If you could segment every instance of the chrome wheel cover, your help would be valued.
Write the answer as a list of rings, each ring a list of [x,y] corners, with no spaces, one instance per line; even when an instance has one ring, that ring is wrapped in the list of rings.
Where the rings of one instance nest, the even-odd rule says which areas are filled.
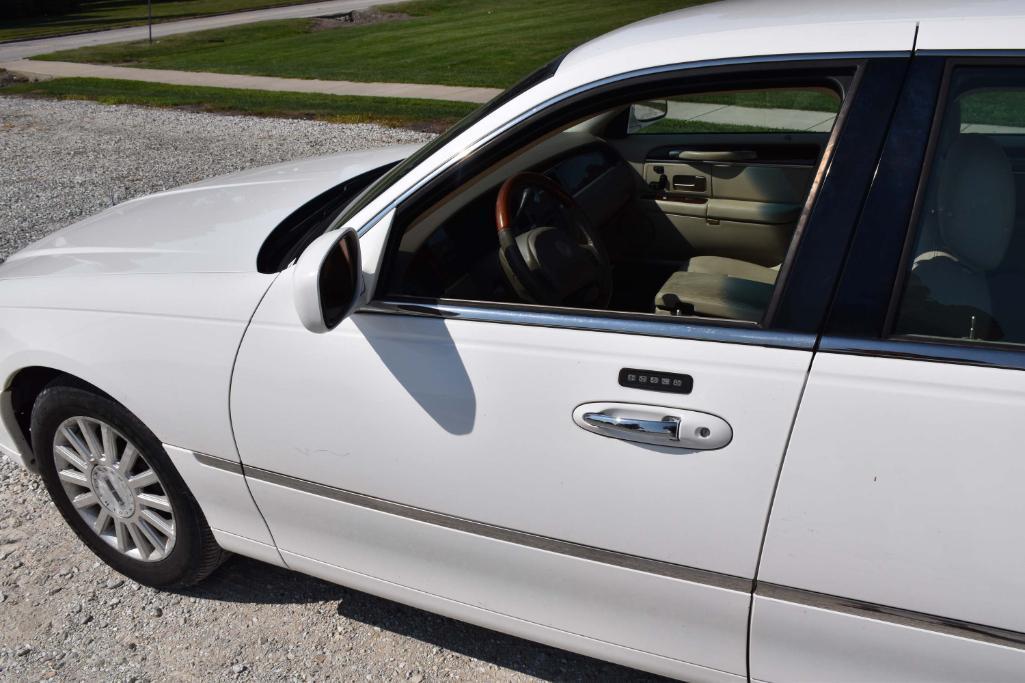
[[[59,426],[54,437],[53,454],[56,471],[64,491],[79,515],[97,536],[121,553],[136,560],[152,562],[164,559],[173,549],[176,537],[176,527],[172,507],[163,484],[142,453],[132,443],[113,427],[95,418],[80,416],[67,419]]]

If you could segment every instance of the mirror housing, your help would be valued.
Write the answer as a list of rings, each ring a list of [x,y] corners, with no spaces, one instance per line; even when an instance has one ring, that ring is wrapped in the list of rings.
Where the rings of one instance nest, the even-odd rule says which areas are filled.
[[[668,101],[664,99],[659,100],[650,100],[631,104],[629,110],[629,118],[627,126],[627,133],[631,134],[640,130],[666,117],[668,113]]]
[[[364,291],[364,284],[358,233],[352,228],[346,228],[340,231],[329,231],[312,242],[303,252],[293,268],[293,283],[294,303],[299,317],[304,327],[313,332],[324,333],[334,328],[353,312],[361,302]]]

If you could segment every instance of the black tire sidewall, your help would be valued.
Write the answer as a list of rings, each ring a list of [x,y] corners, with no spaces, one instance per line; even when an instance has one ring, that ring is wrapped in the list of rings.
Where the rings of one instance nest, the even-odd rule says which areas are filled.
[[[188,584],[202,555],[203,530],[206,524],[198,507],[160,442],[148,428],[125,408],[113,400],[73,386],[53,386],[43,390],[33,408],[31,428],[32,443],[42,478],[51,498],[65,520],[84,543],[109,566],[135,581],[148,586],[163,587]],[[157,474],[170,501],[175,522],[176,543],[166,558],[151,562],[136,560],[119,552],[96,534],[74,508],[58,477],[53,452],[53,442],[56,431],[65,420],[76,416],[93,418],[111,425],[138,448],[149,465]]]

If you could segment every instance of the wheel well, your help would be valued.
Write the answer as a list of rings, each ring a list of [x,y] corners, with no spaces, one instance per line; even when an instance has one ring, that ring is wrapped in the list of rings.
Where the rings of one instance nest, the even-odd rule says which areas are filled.
[[[10,426],[18,430],[14,437],[21,440],[19,446],[23,451],[28,465],[34,470],[36,465],[34,453],[31,446],[31,437],[30,430],[32,410],[36,400],[46,387],[56,384],[76,386],[87,389],[105,397],[110,397],[105,392],[91,384],[66,372],[46,367],[38,366],[25,368],[17,372],[8,387],[15,424]]]

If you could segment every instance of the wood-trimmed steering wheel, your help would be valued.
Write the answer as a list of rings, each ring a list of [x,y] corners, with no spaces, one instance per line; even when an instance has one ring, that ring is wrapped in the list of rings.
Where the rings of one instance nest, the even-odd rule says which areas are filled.
[[[601,307],[607,306],[612,290],[612,274],[609,256],[596,230],[577,201],[555,181],[541,173],[523,172],[508,178],[500,188],[495,209],[501,268],[510,286],[525,301],[538,304]],[[534,224],[530,209],[546,195],[553,199],[567,219],[568,226],[559,227]]]

